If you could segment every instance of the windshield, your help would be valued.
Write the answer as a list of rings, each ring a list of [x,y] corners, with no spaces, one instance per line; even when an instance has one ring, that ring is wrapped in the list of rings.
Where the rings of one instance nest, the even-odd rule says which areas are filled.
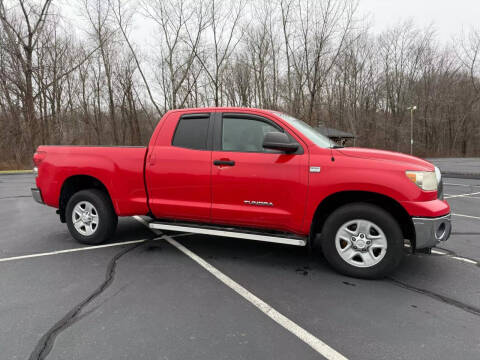
[[[302,121],[293,117],[280,112],[273,112],[278,116],[294,127],[297,130],[318,146],[324,148],[330,148],[335,146],[335,143],[333,142],[327,137],[321,134],[319,131]]]

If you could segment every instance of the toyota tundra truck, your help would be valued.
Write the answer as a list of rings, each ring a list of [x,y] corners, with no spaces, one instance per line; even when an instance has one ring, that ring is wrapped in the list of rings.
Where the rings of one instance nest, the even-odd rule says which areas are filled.
[[[37,202],[56,208],[61,222],[66,223],[71,234],[79,242],[92,245],[104,243],[113,236],[119,216],[145,215],[151,217],[150,227],[154,229],[203,234],[233,238],[319,248],[330,265],[345,275],[364,278],[381,278],[392,272],[400,264],[407,244],[413,252],[429,252],[432,247],[449,237],[451,229],[449,204],[443,199],[441,172],[437,167],[421,159],[399,153],[361,148],[342,148],[302,121],[281,112],[247,108],[204,108],[168,111],[159,121],[147,147],[59,146],[39,146],[34,156],[36,186],[31,193]]]

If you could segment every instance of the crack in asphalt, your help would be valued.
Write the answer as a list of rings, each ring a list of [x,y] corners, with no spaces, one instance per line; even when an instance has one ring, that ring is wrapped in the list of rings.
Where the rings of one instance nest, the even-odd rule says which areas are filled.
[[[148,242],[139,243],[123,249],[114,256],[110,261],[108,265],[103,283],[96,288],[91,294],[67,313],[57,322],[41,337],[29,358],[29,360],[42,360],[46,358],[52,349],[56,338],[60,333],[88,314],[80,315],[83,308],[104,292],[112,283],[115,276],[115,272],[118,260],[123,256],[141,245],[143,245],[151,241],[146,241]]]
[[[392,283],[397,286],[411,291],[416,292],[455,307],[472,314],[480,317],[480,308],[473,306],[451,298],[434,292],[429,290],[417,287],[414,286],[393,278],[388,277],[387,279]]]

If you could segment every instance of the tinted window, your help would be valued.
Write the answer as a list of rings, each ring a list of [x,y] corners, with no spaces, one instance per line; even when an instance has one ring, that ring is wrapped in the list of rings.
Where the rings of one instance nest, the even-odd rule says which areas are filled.
[[[207,137],[208,133],[209,117],[205,118],[198,118],[180,119],[177,126],[172,143],[173,146],[182,147],[192,149],[204,150],[207,149]]]
[[[257,120],[224,117],[223,119],[222,144],[222,150],[227,151],[252,152],[272,152],[263,148],[263,143],[264,135],[269,132],[281,132],[281,130],[269,124],[269,123]]]

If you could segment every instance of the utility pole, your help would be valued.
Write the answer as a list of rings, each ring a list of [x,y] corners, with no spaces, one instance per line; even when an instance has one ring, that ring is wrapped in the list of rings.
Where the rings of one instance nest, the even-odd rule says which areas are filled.
[[[414,144],[413,135],[413,114],[414,112],[417,108],[417,106],[411,106],[406,109],[409,110],[410,110],[411,125],[410,134],[410,155],[413,155],[413,142]]]

